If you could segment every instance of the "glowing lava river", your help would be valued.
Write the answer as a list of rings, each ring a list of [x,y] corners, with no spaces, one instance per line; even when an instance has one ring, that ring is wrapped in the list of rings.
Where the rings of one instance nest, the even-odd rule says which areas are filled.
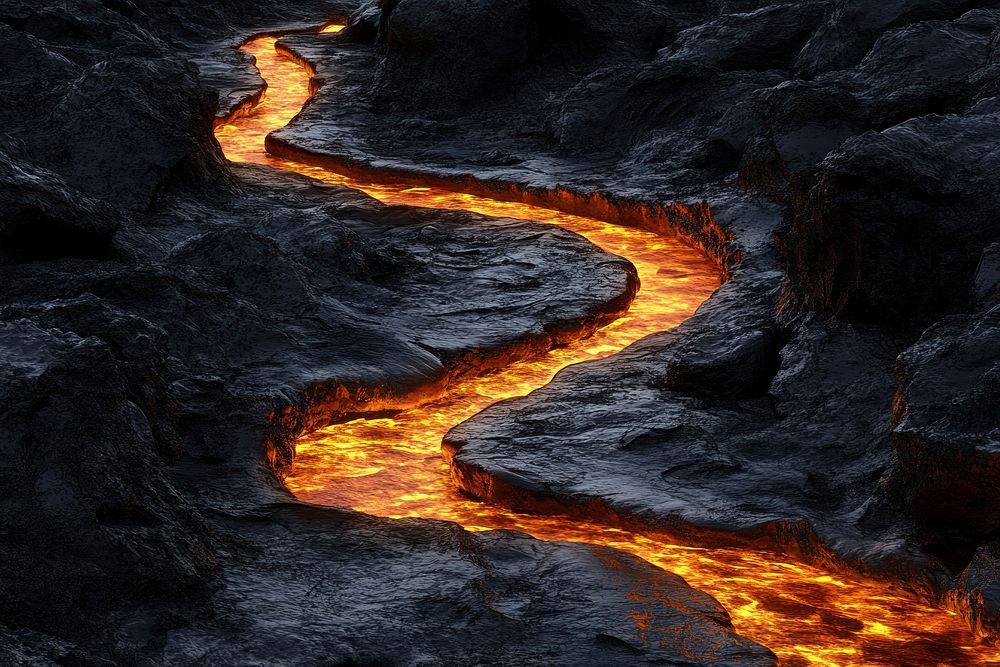
[[[287,485],[302,501],[347,507],[384,518],[417,517],[455,521],[469,530],[516,529],[541,539],[599,544],[624,550],[685,578],[690,585],[714,596],[728,609],[737,632],[772,649],[784,665],[927,665],[1000,664],[1000,652],[977,643],[956,613],[928,606],[888,584],[845,573],[824,571],[773,553],[679,546],[623,530],[561,517],[516,514],[466,498],[455,490],[439,447],[448,430],[496,401],[526,394],[546,384],[563,367],[612,354],[647,335],[674,327],[687,318],[719,285],[719,270],[699,252],[654,233],[525,205],[430,188],[361,182],[323,169],[276,158],[264,152],[265,135],[289,123],[309,99],[311,71],[276,50],[276,37],[257,37],[241,47],[256,58],[258,68],[268,87],[263,101],[245,116],[231,119],[217,128],[217,137],[229,160],[267,165],[361,190],[386,203],[471,211],[493,217],[508,217],[559,225],[634,263],[643,286],[627,315],[587,339],[529,362],[517,363],[500,372],[458,383],[440,400],[384,418],[362,419],[331,426],[301,439]],[[340,26],[330,26],[323,32],[336,32]]]

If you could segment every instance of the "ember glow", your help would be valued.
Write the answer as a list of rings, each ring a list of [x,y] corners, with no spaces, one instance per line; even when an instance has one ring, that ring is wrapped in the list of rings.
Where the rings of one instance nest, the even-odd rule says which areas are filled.
[[[561,517],[516,514],[465,498],[452,487],[448,467],[439,454],[442,437],[451,428],[496,401],[525,394],[548,383],[556,372],[571,364],[606,356],[649,334],[671,328],[690,316],[718,285],[718,270],[699,254],[676,241],[638,230],[531,206],[429,188],[360,182],[322,169],[275,158],[264,151],[265,135],[289,123],[310,97],[310,72],[275,51],[276,38],[263,36],[246,43],[269,87],[262,103],[247,117],[235,119],[217,129],[218,139],[230,160],[269,165],[364,191],[385,203],[468,210],[494,217],[510,217],[560,225],[631,261],[638,270],[643,287],[628,314],[588,339],[534,361],[518,363],[501,372],[459,383],[438,401],[393,416],[335,425],[301,439],[288,487],[305,501],[349,507],[366,513],[393,518],[418,517],[455,521],[469,530],[515,529],[542,539],[592,543],[622,549],[683,577],[693,586],[714,595],[729,611],[737,632],[772,649],[785,665],[933,665],[1000,664],[1000,651],[977,644],[955,613],[929,607],[891,586],[852,575],[823,571],[775,554],[742,550],[689,548],[627,531]],[[635,618],[642,619],[642,600],[637,598]],[[324,32],[337,32],[342,26],[329,26]]]

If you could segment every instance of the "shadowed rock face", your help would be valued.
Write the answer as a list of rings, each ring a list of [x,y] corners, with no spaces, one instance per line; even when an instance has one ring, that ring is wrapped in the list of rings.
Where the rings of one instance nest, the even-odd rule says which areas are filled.
[[[0,453],[5,513],[2,567],[6,600],[3,621],[57,635],[64,632],[66,620],[88,606],[113,608],[122,620],[138,606],[144,610],[167,607],[196,594],[215,567],[207,530],[191,506],[168,481],[165,460],[170,442],[158,440],[141,406],[142,397],[130,393],[130,369],[116,359],[111,347],[101,339],[64,330],[42,328],[32,320],[6,317],[0,329],[0,345],[4,351],[3,380],[4,429]],[[132,343],[162,367],[162,332],[150,331],[148,324],[119,313],[115,335]],[[78,632],[103,632],[107,618],[89,616],[78,619]],[[139,589],[148,598],[141,603],[131,597]]]
[[[301,664],[301,656],[316,656],[336,663],[561,665],[650,664],[773,665],[775,660],[765,649],[732,634],[727,614],[714,599],[689,588],[681,579],[618,551],[577,545],[540,542],[517,533],[470,534],[450,523],[408,520],[390,523],[326,509],[285,506],[265,509],[269,524],[254,529],[263,538],[259,552],[243,556],[222,574],[222,591],[213,599],[223,619],[170,633],[162,655],[167,664],[186,663],[208,652],[221,664],[242,664],[262,659],[277,665]],[[654,602],[648,627],[663,631],[663,641],[646,642],[634,619],[639,599]],[[229,530],[247,530],[247,520],[230,520]],[[293,542],[287,538],[288,529],[299,534]],[[392,613],[379,611],[388,600]]]
[[[120,219],[115,211],[75,192],[55,174],[5,153],[0,154],[0,263],[27,261],[56,257],[105,258],[110,254],[113,237],[120,227]]]
[[[914,514],[922,523],[979,536],[989,535],[997,529],[997,507],[996,460],[997,434],[994,410],[999,401],[997,377],[1000,360],[998,329],[1000,310],[995,308],[982,314],[947,318],[926,331],[918,342],[903,353],[899,360],[900,388],[895,401],[893,439],[897,456],[892,470],[907,489]]]
[[[448,435],[456,479],[467,491],[518,506],[572,511],[580,499],[663,526],[696,542],[763,540],[815,557],[853,563],[949,596],[981,634],[995,637],[997,563],[988,490],[996,486],[984,447],[1000,424],[989,382],[988,313],[996,304],[996,217],[999,6],[993,1],[661,3],[635,0],[623,3],[531,3],[527,16],[514,4],[502,20],[515,35],[530,35],[516,68],[499,65],[509,54],[460,48],[448,36],[470,25],[469,3],[433,2],[436,25],[423,49],[409,49],[391,35],[392,15],[370,6],[354,16],[351,35],[339,42],[290,37],[285,44],[315,65],[325,87],[300,118],[274,136],[273,146],[306,160],[415,173],[434,182],[472,183],[514,196],[560,186],[567,208],[591,201],[708,202],[711,224],[681,216],[671,221],[685,236],[732,262],[732,281],[677,333],[650,338],[618,357],[564,372],[546,389],[486,411]],[[504,71],[485,98],[465,94],[462,81],[436,75],[463,62],[474,71]],[[543,6],[588,48],[576,52],[571,39],[546,52],[536,50]],[[969,406],[969,426],[934,421],[929,402],[908,412],[909,397],[938,395],[942,406]],[[645,17],[630,47],[617,17]],[[405,82],[414,93],[394,100],[375,93]],[[931,501],[946,489],[954,502]]]
[[[891,32],[880,40],[845,85],[858,104],[887,119],[929,111],[933,114],[906,120],[881,131],[852,138],[826,156],[816,169],[813,184],[798,206],[783,245],[788,251],[789,272],[814,306],[890,323],[917,319],[925,322],[936,315],[969,305],[973,276],[982,249],[1000,236],[1000,228],[989,211],[996,205],[992,180],[1000,165],[993,141],[999,118],[989,104],[977,103],[1000,15],[983,10],[970,12],[954,22],[935,22]],[[912,52],[947,54],[913,67]],[[965,109],[967,114],[943,116],[937,114]]]
[[[997,619],[1000,614],[1000,554],[996,541],[997,483],[997,416],[1000,330],[1000,310],[996,307],[978,314],[948,317],[931,327],[898,360],[899,387],[894,404],[894,426],[891,436],[894,455],[883,484],[881,513],[901,510],[914,516],[930,548],[962,575],[952,597],[973,628],[982,635],[995,637],[1000,629]]]
[[[970,2],[966,0],[890,0],[877,5],[859,0],[840,0],[832,4],[828,19],[815,33],[797,56],[796,71],[803,78],[811,78],[824,72],[849,68],[858,64],[869,52],[878,39],[888,30],[926,21],[952,19],[963,11],[974,6],[991,6],[990,2]]]
[[[404,108],[414,101],[432,104],[436,102],[459,106],[467,104],[476,96],[488,95],[496,80],[512,69],[524,64],[528,56],[528,34],[527,25],[530,9],[528,0],[491,0],[466,3],[458,10],[450,1],[430,2],[403,0],[396,5],[387,21],[387,39],[392,48],[391,60],[386,64],[386,76],[379,84],[381,97],[388,103]],[[463,62],[455,59],[455,49],[461,45],[476,56]],[[430,78],[424,76],[424,67],[438,63],[441,67],[441,76]],[[407,67],[415,59],[420,63],[418,68]]]
[[[638,288],[634,268],[573,234],[528,222],[485,220],[475,215],[383,206],[364,195],[258,167],[230,167],[211,134],[218,98],[226,111],[253,97],[258,80],[229,47],[256,29],[318,24],[354,8],[339,2],[195,3],[79,0],[71,3],[0,3],[0,59],[4,71],[0,120],[12,140],[0,152],[0,614],[0,664],[374,663],[411,664],[605,664],[618,663],[774,664],[771,652],[737,635],[720,605],[670,574],[613,551],[541,542],[511,532],[475,537],[447,524],[412,521],[401,524],[299,505],[279,483],[296,435],[349,413],[412,403],[436,395],[454,379],[537,354],[587,333],[621,314]],[[658,630],[675,639],[651,643],[634,617],[636,594]],[[214,53],[228,53],[226,63],[200,72],[190,61],[207,62]],[[201,75],[214,80],[233,84],[222,91],[206,87]]]

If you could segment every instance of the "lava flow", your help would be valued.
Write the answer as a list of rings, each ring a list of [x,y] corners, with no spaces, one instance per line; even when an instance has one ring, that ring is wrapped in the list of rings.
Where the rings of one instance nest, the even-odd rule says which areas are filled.
[[[517,529],[541,539],[598,544],[622,549],[683,577],[693,586],[712,594],[729,610],[737,632],[772,649],[785,665],[948,665],[1000,663],[1000,652],[976,643],[955,612],[929,607],[889,585],[846,574],[826,572],[768,552],[683,547],[622,530],[560,517],[516,514],[462,497],[450,484],[448,467],[439,456],[442,437],[450,428],[500,399],[523,395],[547,383],[557,371],[571,364],[606,356],[647,335],[680,324],[719,286],[718,270],[702,256],[678,242],[646,232],[540,208],[430,188],[360,182],[322,169],[276,158],[264,152],[265,135],[289,123],[310,97],[310,72],[275,50],[276,37],[259,37],[242,47],[256,57],[258,69],[269,85],[264,100],[249,116],[233,119],[217,129],[217,136],[229,159],[269,165],[364,191],[386,203],[468,210],[494,217],[510,217],[560,225],[633,262],[643,285],[629,313],[590,338],[531,362],[517,363],[502,372],[461,382],[436,402],[386,418],[361,419],[330,427],[301,439],[288,487],[305,501],[347,507],[385,517],[421,517],[455,521],[470,530]]]

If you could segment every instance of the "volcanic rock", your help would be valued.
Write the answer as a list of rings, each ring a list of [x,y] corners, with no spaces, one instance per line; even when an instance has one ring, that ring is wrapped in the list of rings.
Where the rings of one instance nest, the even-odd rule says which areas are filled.
[[[977,304],[988,309],[1000,301],[1000,244],[991,244],[984,251],[977,268],[975,279],[975,295]]]
[[[890,454],[878,446],[889,430],[873,403],[888,409],[894,384],[891,372],[892,347],[879,340],[879,333],[815,321],[798,327],[784,346],[785,330],[774,320],[775,276],[737,274],[693,318],[673,332],[651,337],[606,360],[563,370],[550,385],[524,399],[502,402],[452,430],[446,438],[456,483],[475,496],[518,509],[591,513],[601,505],[606,519],[643,530],[660,531],[693,544],[765,544],[816,557],[828,557],[835,542],[842,558],[853,559],[868,548],[855,527],[845,529],[843,519],[867,501],[867,490],[879,478]],[[894,568],[912,554],[885,552],[868,565]],[[886,370],[877,374],[859,360],[862,344],[866,360],[879,359]],[[735,348],[720,341],[747,341]]]
[[[991,212],[997,204],[992,175],[1000,168],[1000,156],[992,139],[1000,126],[1000,114],[972,114],[965,116],[931,116],[908,121],[883,132],[854,137],[824,159],[818,170],[817,181],[783,237],[791,280],[802,288],[810,305],[892,323],[929,319],[938,314],[969,306],[973,279],[983,247],[1000,238],[1000,224]],[[882,195],[887,191],[898,194],[890,200]],[[981,168],[965,171],[967,164],[977,164]]]
[[[41,152],[43,163],[59,172],[72,185],[89,194],[119,201],[130,207],[145,208],[170,178],[187,176],[202,179],[222,170],[218,154],[204,149],[212,144],[208,119],[213,118],[216,100],[198,87],[194,66],[139,58],[116,58],[93,65],[70,85],[66,93],[53,108],[48,125],[48,130],[61,139]]]
[[[0,328],[2,352],[4,422],[0,476],[4,509],[2,573],[6,603],[2,607],[3,623],[58,635],[64,632],[69,618],[76,617],[76,633],[102,633],[110,620],[102,614],[79,617],[80,608],[114,609],[118,619],[127,618],[138,607],[145,613],[204,593],[203,580],[215,567],[206,529],[191,504],[172,487],[147,417],[129,395],[126,374],[107,344],[99,339],[38,325],[26,319],[5,319]]]
[[[804,78],[810,78],[820,73],[848,68],[858,64],[869,52],[880,36],[891,29],[925,21],[954,18],[971,4],[963,0],[891,0],[875,4],[859,0],[839,0],[833,4],[826,21],[816,32],[798,55],[796,66],[797,73]]]
[[[953,601],[979,635],[995,640],[1000,634],[997,618],[1000,611],[1000,555],[995,537],[997,496],[997,445],[1000,432],[997,421],[1000,356],[1000,306],[983,313],[949,317],[927,330],[899,359],[899,389],[894,404],[893,459],[876,500],[881,506],[902,507],[920,525],[920,537],[955,570],[962,572]]]
[[[920,522],[944,527],[950,531],[965,531],[977,536],[989,535],[999,527],[996,521],[1000,482],[997,478],[998,431],[995,410],[1000,401],[1000,306],[983,314],[947,317],[926,331],[919,341],[900,355],[900,386],[894,404],[894,426],[892,434],[895,455],[891,472],[905,486],[911,511]]]
[[[37,260],[62,257],[105,258],[111,253],[112,240],[121,223],[116,211],[82,195],[66,185],[58,175],[0,152],[0,263]]]
[[[527,20],[529,15],[529,0],[481,0],[459,3],[448,0],[400,0],[393,8],[387,22],[387,35],[389,50],[384,77],[378,83],[380,96],[388,101],[423,106],[437,102],[451,106],[467,104],[473,97],[481,97],[494,88],[496,79],[504,72],[524,64],[528,54]],[[438,70],[438,77],[423,76],[429,67]],[[453,46],[457,43],[476,47],[458,51]]]
[[[241,551],[224,573],[214,603],[222,619],[177,630],[168,636],[162,655],[167,664],[188,663],[208,654],[221,665],[260,661],[282,666],[329,659],[337,663],[550,665],[554,663],[583,665],[689,663],[712,665],[774,665],[771,652],[733,634],[726,612],[709,596],[692,590],[679,578],[615,550],[582,545],[540,542],[517,533],[469,534],[451,523],[410,520],[391,522],[330,510],[282,503],[226,518],[221,531],[253,534],[254,549]],[[648,626],[633,619],[638,600],[650,611]]]

